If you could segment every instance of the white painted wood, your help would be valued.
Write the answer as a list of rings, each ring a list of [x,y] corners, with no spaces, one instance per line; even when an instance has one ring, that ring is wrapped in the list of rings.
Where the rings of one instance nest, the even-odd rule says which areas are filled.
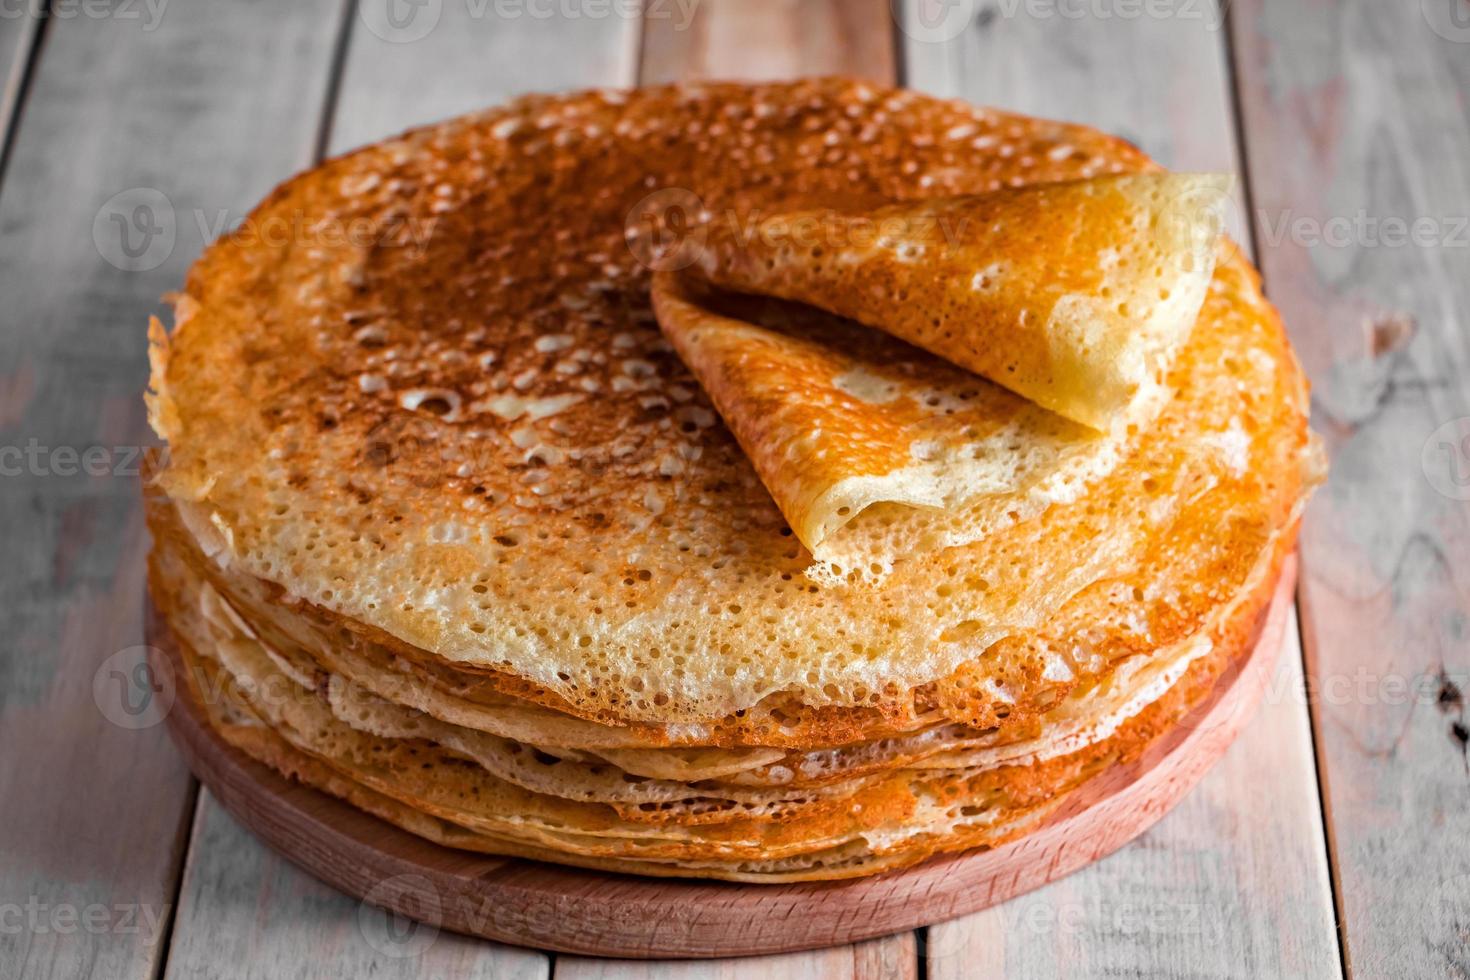
[[[161,725],[133,730],[121,696],[141,697],[136,658],[109,659],[141,643],[143,528],[135,451],[146,438],[140,394],[147,378],[144,329],[161,293],[176,286],[201,243],[194,214],[236,213],[309,156],[331,39],[332,18],[313,5],[275,0],[248,5],[224,2],[171,5],[157,22],[112,11],[51,19],[13,143],[0,201],[0,443],[7,451],[7,475],[0,477],[0,528],[6,545],[0,580],[0,972],[8,977],[152,978],[160,967],[192,800],[191,782]],[[36,448],[19,473],[11,449]],[[138,255],[129,261],[119,233],[125,228]],[[122,191],[121,208],[105,204]]]
[[[858,944],[784,955],[703,961],[640,962],[563,956],[556,959],[553,980],[911,980],[918,975],[914,933],[904,933]]]
[[[1357,976],[1470,976],[1470,819],[1465,698],[1470,688],[1470,440],[1470,122],[1470,21],[1460,0],[1388,4],[1359,0],[1328,4],[1243,0],[1232,9],[1234,49],[1258,235],[1268,290],[1287,318],[1314,386],[1314,411],[1333,458],[1333,470],[1304,524],[1301,608],[1309,674],[1319,694],[1314,717],[1347,963]],[[1418,240],[1394,238],[1394,223],[1418,232]]]
[[[178,917],[165,978],[258,978],[266,980],[297,976],[408,978],[456,977],[466,980],[540,980],[548,975],[546,956],[443,932],[352,899],[297,869],[284,858],[264,848],[203,792],[190,844],[190,860],[179,895]]]
[[[640,23],[632,0],[554,3],[495,0],[452,0],[413,5],[397,0],[357,0],[338,102],[332,120],[330,151],[335,153],[389,136],[407,128],[497,104],[522,94],[634,84]]]
[[[1278,692],[1224,761],[1176,811],[1137,842],[1105,861],[1005,906],[927,930],[923,951],[934,979],[967,976],[1049,976],[1065,970],[1091,976],[1111,971],[1166,975],[1332,976],[1339,970],[1331,891],[1305,699],[1287,695],[1301,674],[1295,627]],[[951,5],[967,21],[918,21],[912,3],[904,15],[903,54],[907,83],[918,89],[1036,115],[1086,123],[1126,137],[1174,170],[1238,171],[1223,22],[1209,3],[1158,5],[1169,16],[1099,17],[1086,5],[960,3]],[[1236,237],[1250,247],[1240,202],[1245,187],[1237,185]]]

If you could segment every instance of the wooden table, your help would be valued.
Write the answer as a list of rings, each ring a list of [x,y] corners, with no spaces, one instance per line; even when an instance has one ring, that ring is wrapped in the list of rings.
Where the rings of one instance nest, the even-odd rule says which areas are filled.
[[[1470,675],[1470,10],[1462,0],[1234,0],[1227,19],[1206,0],[645,0],[641,16],[632,0],[115,0],[52,0],[44,23],[31,1],[0,2],[0,536],[0,977],[871,977],[1470,975],[1470,769],[1464,695]],[[1174,813],[1130,847],[1074,876],[986,913],[854,947],[724,963],[628,963],[557,957],[438,934],[406,957],[382,953],[372,914],[262,848],[197,790],[161,726],[139,726],[107,700],[119,654],[141,643],[143,529],[133,448],[147,443],[140,394],[146,375],[142,324],[207,240],[283,178],[319,158],[412,125],[534,91],[706,77],[766,78],[837,71],[1118,131],[1173,168],[1240,171],[1238,236],[1253,247],[1315,384],[1314,419],[1336,462],[1304,525],[1297,631],[1259,717],[1222,763]]]

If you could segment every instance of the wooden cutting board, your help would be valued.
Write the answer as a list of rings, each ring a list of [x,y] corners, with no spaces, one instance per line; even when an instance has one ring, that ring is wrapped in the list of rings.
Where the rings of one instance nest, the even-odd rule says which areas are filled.
[[[1210,698],[1133,763],[1113,768],[1090,781],[1030,835],[992,850],[937,858],[909,869],[851,881],[764,885],[649,878],[584,870],[453,850],[418,838],[318,791],[291,782],[224,742],[205,722],[202,708],[180,684],[167,720],[174,737],[197,777],[230,813],[274,849],[333,886],[364,901],[363,927],[383,929],[382,940],[408,952],[439,928],[523,946],[597,956],[643,958],[721,957],[788,952],[860,941],[972,913],[1038,887],[1108,855],[1155,823],[1192,788],[1247,724],[1269,683],[1282,642],[1295,584],[1295,557],[1288,560],[1251,652],[1218,683]],[[149,607],[149,640],[163,677],[182,667],[168,629]],[[371,925],[376,905],[414,921]]]

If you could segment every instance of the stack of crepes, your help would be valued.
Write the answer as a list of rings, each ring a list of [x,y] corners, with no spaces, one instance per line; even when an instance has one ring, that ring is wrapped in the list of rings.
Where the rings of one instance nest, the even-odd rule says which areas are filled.
[[[1166,175],[1130,145],[1095,131],[844,80],[777,85],[702,85],[531,98],[357,151],[287,182],[197,263],[176,302],[173,334],[153,324],[150,420],[170,451],[149,482],[152,595],[180,656],[181,688],[225,740],[262,762],[423,837],[458,848],[629,872],[766,882],[860,876],[1022,836],[1109,768],[1128,764],[1185,719],[1248,652],[1318,469],[1301,373],[1250,264],[1219,234],[1220,178]]]

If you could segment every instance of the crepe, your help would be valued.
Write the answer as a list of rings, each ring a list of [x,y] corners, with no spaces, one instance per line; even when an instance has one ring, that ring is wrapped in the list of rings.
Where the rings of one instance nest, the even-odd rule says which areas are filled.
[[[375,810],[412,830],[439,827],[434,840],[469,834],[477,850],[544,857],[548,853],[595,867],[607,859],[634,861],[624,869],[754,881],[839,877],[912,862],[934,852],[1001,842],[1053,808],[1103,764],[1117,764],[1133,757],[1206,694],[1215,672],[1252,641],[1257,589],[1270,584],[1275,564],[1265,563],[1237,599],[1221,608],[1218,623],[1170,657],[1137,659],[1108,681],[1058,705],[1053,713],[1066,729],[1060,736],[976,746],[950,737],[948,749],[895,755],[884,766],[852,766],[842,779],[758,785],[703,779],[682,784],[633,778],[613,768],[447,726],[353,690],[338,678],[284,665],[276,651],[256,640],[211,586],[194,581],[184,557],[166,548],[153,553],[150,579],[184,659],[186,688],[230,741],[258,758],[347,799],[393,800]],[[867,746],[844,750],[862,758]]]
[[[324,164],[276,189],[251,218],[306,229],[353,226],[362,236],[224,237],[197,262],[176,302],[174,328],[152,327],[149,418],[170,452],[149,481],[150,587],[218,733],[267,763],[433,840],[590,866],[749,880],[861,875],[1025,832],[1086,779],[1162,737],[1246,649],[1317,472],[1301,373],[1252,268],[1233,252],[1217,262],[1196,322],[1164,375],[1165,400],[1151,421],[1100,435],[886,333],[780,298],[689,293],[698,310],[785,336],[873,338],[811,347],[848,356],[903,347],[883,368],[986,392],[970,398],[1071,429],[1010,491],[959,494],[948,511],[876,502],[832,540],[893,561],[814,560],[721,414],[717,397],[655,322],[640,228],[627,225],[652,196],[683,187],[717,214],[879,208],[914,198],[984,195],[1014,181],[1051,182],[1154,167],[1128,145],[1095,132],[833,79],[782,85],[719,85],[538,97],[408,134]],[[1082,469],[1066,494],[1040,489],[1074,462]],[[1106,467],[1085,447],[1100,439],[1116,447]]]
[[[1228,175],[1148,173],[1024,185],[984,194],[908,201],[873,209],[818,208],[710,221],[694,269],[715,286],[807,303],[890,333],[1082,425],[1105,431],[1121,422],[1145,422],[1159,408],[1164,373],[1196,317],[1211,275],[1231,179]]]
[[[877,503],[953,513],[980,498],[1001,495],[1035,509],[1068,498],[1115,465],[1130,427],[1145,427],[1164,403],[1166,372],[1196,319],[1213,271],[1227,176],[1144,174],[1028,186],[973,196],[901,203],[869,211],[804,210],[759,219],[713,218],[700,236],[699,278],[724,289],[800,301],[877,329],[868,330],[712,291],[688,275],[667,271],[654,278],[653,298],[660,325],[732,429],[796,535],[820,562],[888,568],[901,555],[978,540],[994,525],[958,518],[943,537],[924,533],[933,522],[917,512],[902,547],[859,529],[828,542]]]

